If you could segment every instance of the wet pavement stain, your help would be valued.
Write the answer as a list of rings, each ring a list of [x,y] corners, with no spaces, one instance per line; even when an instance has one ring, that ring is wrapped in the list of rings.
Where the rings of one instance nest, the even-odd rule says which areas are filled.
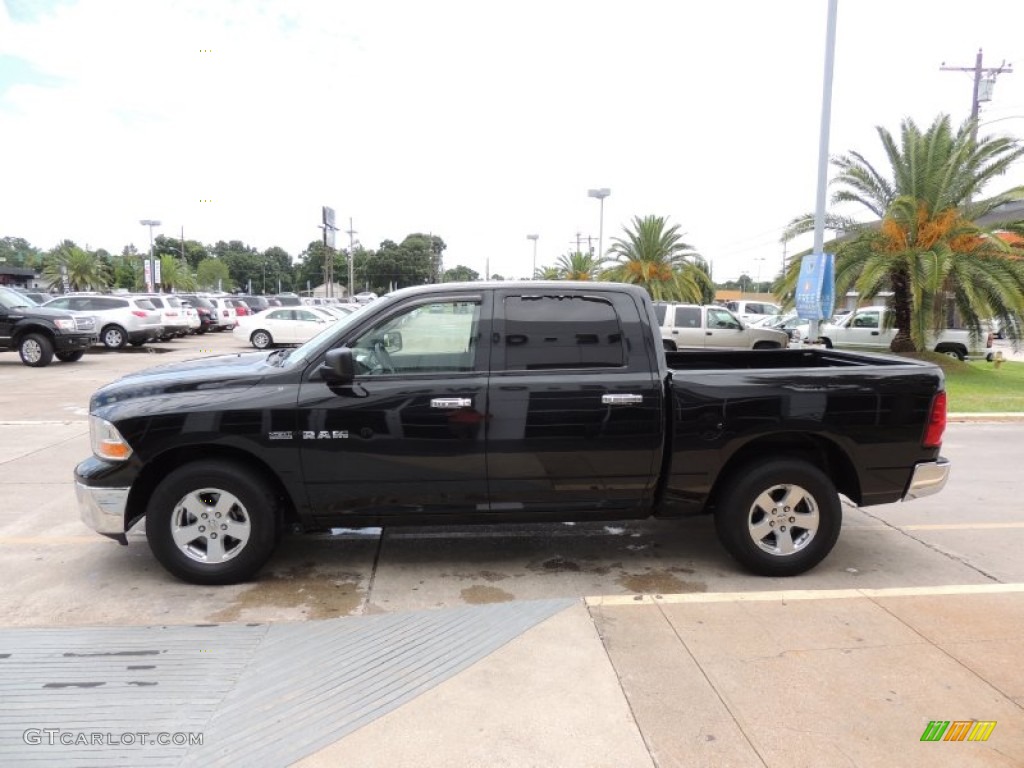
[[[510,578],[508,574],[487,570],[483,570],[478,572],[463,572],[441,573],[440,578],[453,578],[461,580],[475,580],[482,579],[491,583],[504,580]],[[423,580],[418,583],[423,584]]]
[[[559,573],[568,572],[580,572],[581,568],[579,564],[571,560],[568,560],[559,556],[543,561],[539,565],[532,564],[529,566],[532,570],[536,570]]]
[[[673,570],[680,570],[686,573],[686,569],[659,569],[640,574],[623,573],[616,580],[620,585],[633,592],[641,594],[668,594],[702,592],[707,590],[706,584],[702,582],[686,582],[674,575]]]
[[[516,599],[515,596],[501,589],[492,586],[482,585],[474,585],[470,587],[462,589],[460,593],[463,601],[469,604],[485,604],[511,601]]]
[[[256,613],[269,608],[301,608],[306,619],[322,619],[350,615],[359,609],[364,599],[364,594],[360,589],[360,574],[350,573],[325,574],[316,572],[310,563],[261,580],[238,595],[229,606],[211,615],[212,620],[224,622],[237,621],[247,612]]]

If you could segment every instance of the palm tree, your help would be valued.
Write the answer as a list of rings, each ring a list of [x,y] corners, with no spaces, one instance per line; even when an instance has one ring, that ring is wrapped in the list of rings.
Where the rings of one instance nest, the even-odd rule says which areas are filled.
[[[598,262],[593,254],[578,251],[560,256],[556,264],[558,279],[587,281],[594,280],[600,269]]]
[[[49,288],[63,289],[66,275],[68,289],[72,291],[101,290],[109,286],[110,282],[107,266],[96,254],[90,253],[78,247],[72,241],[66,240],[48,254],[44,261],[42,277],[47,280]]]
[[[976,124],[969,121],[953,132],[947,115],[940,115],[924,132],[910,118],[902,121],[899,145],[886,128],[876,128],[891,168],[888,177],[855,151],[832,160],[839,173],[832,183],[840,188],[832,195],[832,203],[854,203],[868,209],[879,220],[865,225],[848,217],[829,215],[826,226],[844,231],[848,235],[835,242],[837,295],[851,289],[868,298],[890,289],[896,334],[890,348],[896,353],[923,349],[927,333],[945,327],[952,302],[966,327],[981,336],[986,319],[997,317],[1016,328],[1020,325],[1008,321],[1024,313],[1024,262],[1008,244],[974,222],[1008,201],[1024,198],[1024,187],[1016,187],[991,197],[976,199],[988,182],[1001,175],[1024,154],[1024,146],[1007,137],[976,139]],[[811,230],[814,217],[803,216],[790,223],[786,238]],[[792,293],[800,270],[797,259],[784,282],[784,292]]]
[[[541,280],[557,280],[562,278],[561,272],[557,267],[551,266],[537,268],[534,279]]]
[[[651,215],[644,217],[633,217],[632,229],[626,228],[624,238],[613,238],[609,251],[615,264],[601,273],[603,279],[643,285],[655,300],[674,300],[699,303],[708,295],[713,295],[714,287],[705,261],[690,245],[682,241],[678,225],[667,227],[665,217]]]
[[[160,259],[161,273],[160,278],[161,288],[177,291],[192,291],[198,289],[198,283],[188,266],[188,262],[174,255],[162,255]]]

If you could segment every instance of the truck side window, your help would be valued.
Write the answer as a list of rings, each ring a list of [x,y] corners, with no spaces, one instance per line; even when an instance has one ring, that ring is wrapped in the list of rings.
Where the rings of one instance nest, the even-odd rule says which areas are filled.
[[[675,326],[683,328],[700,328],[701,322],[700,315],[701,311],[699,307],[677,307],[675,313]]]
[[[853,322],[853,327],[862,328],[878,328],[879,324],[879,317],[877,312],[869,312],[867,313],[860,313],[855,316]]]
[[[617,314],[609,301],[603,298],[579,295],[532,295],[506,297],[504,305],[506,370],[519,370],[600,368],[623,367],[626,360],[623,335]]]
[[[358,373],[364,375],[413,374],[468,372],[475,370],[475,356],[478,345],[480,306],[479,301],[450,300],[441,302],[432,302],[428,309],[422,305],[409,306],[403,311],[386,319],[365,332],[351,344]]]

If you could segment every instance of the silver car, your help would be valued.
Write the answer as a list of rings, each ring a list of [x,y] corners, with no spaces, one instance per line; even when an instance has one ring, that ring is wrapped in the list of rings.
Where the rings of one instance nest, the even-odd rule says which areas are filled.
[[[95,316],[99,327],[99,341],[109,349],[121,349],[127,345],[140,346],[148,341],[157,341],[164,335],[161,312],[147,299],[138,297],[91,294],[69,294],[49,301],[43,306],[81,312]]]

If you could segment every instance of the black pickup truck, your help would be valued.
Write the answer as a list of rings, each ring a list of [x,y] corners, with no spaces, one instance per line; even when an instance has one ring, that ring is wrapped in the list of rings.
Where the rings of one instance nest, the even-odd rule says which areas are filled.
[[[0,286],[0,349],[17,350],[23,363],[31,367],[43,367],[50,364],[54,356],[64,362],[77,362],[98,339],[98,333],[93,316],[38,306],[30,299],[9,288]]]
[[[82,519],[94,530],[125,543],[128,528],[145,517],[148,543],[159,562],[181,579],[210,585],[251,578],[269,558],[282,531],[377,525],[628,519],[713,513],[722,544],[743,566],[762,575],[796,575],[816,565],[832,550],[841,526],[840,493],[863,506],[934,494],[946,483],[950,463],[939,456],[947,406],[941,370],[931,365],[885,356],[801,349],[665,353],[650,297],[637,287],[609,283],[523,282],[444,284],[401,290],[365,306],[298,348],[221,356],[162,366],[124,377],[94,393],[90,405],[93,456],[76,466],[75,479]]]

